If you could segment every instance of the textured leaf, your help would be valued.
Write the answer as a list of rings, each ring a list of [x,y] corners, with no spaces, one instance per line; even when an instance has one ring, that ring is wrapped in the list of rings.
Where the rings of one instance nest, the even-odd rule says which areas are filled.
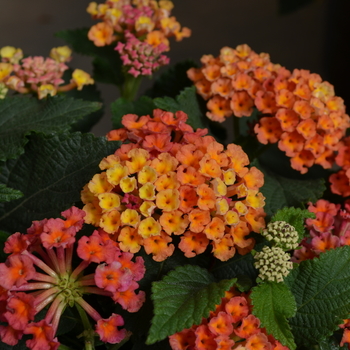
[[[166,96],[175,98],[185,87],[193,86],[193,82],[187,77],[187,71],[193,67],[197,67],[196,63],[190,60],[185,60],[187,61],[180,62],[175,65],[171,67],[162,74],[156,80],[151,89],[150,89],[145,93],[152,98],[154,98]]]
[[[181,111],[185,112],[188,116],[187,123],[195,129],[199,128],[203,128],[203,123],[201,119],[203,117],[199,105],[197,98],[196,89],[194,86],[183,89],[175,99],[170,97],[158,98],[154,99],[154,102],[157,107],[167,111],[174,112]]]
[[[248,254],[244,255],[235,254],[235,256],[227,261],[223,262],[217,261],[214,266],[210,271],[214,275],[217,280],[236,278],[243,276],[249,277],[253,281],[255,281],[258,275],[258,273],[254,266],[254,259],[252,254]]]
[[[17,199],[23,196],[23,194],[21,191],[6,187],[6,185],[2,184],[0,184],[0,202],[6,202]]]
[[[35,98],[23,97],[13,97],[0,100],[0,160],[4,160],[17,157],[23,152],[23,147],[28,141],[26,136],[32,132],[38,132],[49,133],[69,130],[70,126],[82,117],[99,109],[101,105],[96,102],[90,102],[68,98],[61,96],[57,96],[40,101]]]
[[[122,117],[127,114],[135,114],[139,116],[146,115],[152,115],[155,106],[151,98],[146,96],[142,96],[139,100],[131,102],[123,98],[118,99],[111,104],[112,116],[113,128],[122,128],[123,126],[121,123]]]
[[[305,219],[310,218],[315,218],[315,214],[310,212],[307,210],[303,210],[299,208],[290,207],[288,208],[286,207],[276,212],[277,213],[271,218],[271,222],[280,221],[286,221],[296,229],[299,235],[299,239],[303,238],[305,234],[305,226],[304,228]]]
[[[99,82],[108,83],[119,85],[123,83],[122,65],[119,54],[118,52],[114,50],[115,44],[99,47],[95,46],[93,42],[88,39],[88,34],[89,28],[81,28],[83,29],[66,30],[56,33],[56,36],[66,41],[69,45],[73,47],[74,51],[81,54],[95,57],[93,62],[94,70],[94,79]]]
[[[255,166],[264,173],[264,185],[260,190],[266,198],[265,203],[266,203],[264,209],[268,216],[273,215],[276,211],[286,207],[291,207],[293,206],[298,207],[307,202],[316,202],[322,195],[325,189],[324,179],[303,180],[291,179],[278,175],[263,167],[255,160],[250,164]]]
[[[330,337],[325,339],[320,342],[319,341],[319,346],[320,350],[348,350],[348,346],[346,345],[345,345],[341,347],[340,344],[340,339],[335,339],[334,337]]]
[[[65,93],[66,96],[71,97],[77,99],[81,99],[85,101],[96,102],[101,103],[101,108],[96,111],[86,115],[71,126],[71,131],[89,132],[94,125],[101,119],[104,113],[104,109],[103,102],[100,91],[97,88],[97,84],[95,84],[84,86],[82,90],[73,89]],[[67,72],[67,76],[65,73],[64,79],[68,82],[71,78],[73,70],[69,68],[69,71],[65,71]]]
[[[151,344],[184,329],[200,323],[202,318],[209,316],[209,312],[215,309],[215,305],[219,304],[221,299],[226,291],[235,284],[235,279],[228,280],[224,280],[218,283],[214,283],[214,279],[208,272],[208,271],[197,266],[186,265],[182,266],[171,272],[161,281],[153,283],[152,290],[152,298],[154,302],[154,315],[146,344]]]
[[[295,316],[289,320],[297,345],[303,345],[308,346],[316,343],[329,336],[337,329],[339,324],[349,316],[350,304],[350,246],[344,246],[320,254],[320,257],[304,261],[286,277],[285,282],[295,297],[297,305],[297,311]]]
[[[72,133],[74,134],[59,134],[47,136],[41,135],[32,135],[31,139],[26,148],[25,153],[16,160],[8,160],[0,171],[0,182],[19,190],[25,195],[21,198],[7,203],[0,204],[0,227],[8,232],[23,231],[30,226],[32,221],[50,217],[57,217],[61,211],[66,209],[75,202],[80,201],[80,192],[82,188],[99,170],[98,165],[102,158],[114,152],[119,142],[109,142],[103,137],[97,138],[90,134]]]
[[[253,288],[250,296],[252,300],[253,308],[253,314],[260,319],[262,327],[266,328],[268,334],[271,334],[285,346],[292,350],[296,348],[291,330],[289,325],[287,319],[294,316],[296,311],[296,303],[293,295],[284,283],[276,283],[266,282],[268,283],[263,283]]]

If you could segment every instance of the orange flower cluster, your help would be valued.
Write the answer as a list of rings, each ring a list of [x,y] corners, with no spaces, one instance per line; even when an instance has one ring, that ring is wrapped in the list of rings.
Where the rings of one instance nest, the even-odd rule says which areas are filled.
[[[350,118],[345,112],[345,107],[343,101],[340,97],[335,96],[333,86],[327,82],[322,80],[318,74],[312,74],[308,71],[295,69],[292,73],[282,66],[270,63],[269,55],[264,53],[258,54],[253,51],[246,45],[241,45],[234,49],[225,46],[216,59],[211,55],[203,56],[201,60],[204,66],[199,69],[191,68],[188,72],[189,78],[194,82],[198,92],[204,99],[208,100],[207,106],[209,110],[207,117],[213,120],[221,122],[233,114],[237,117],[250,116],[254,107],[263,115],[254,129],[259,141],[264,144],[278,142],[278,146],[291,160],[291,166],[302,173],[306,173],[313,164],[318,164],[326,169],[331,168],[341,139],[350,125]]]
[[[210,243],[214,256],[223,261],[233,257],[237,249],[240,254],[247,254],[254,247],[254,240],[247,237],[251,231],[258,232],[264,227],[264,197],[258,190],[263,184],[263,174],[255,167],[247,168],[249,161],[241,147],[233,144],[228,145],[227,150],[211,136],[205,136],[207,129],[198,129],[195,133],[190,125],[186,124],[187,116],[184,112],[171,113],[156,109],[152,117],[129,114],[124,116],[122,122],[125,128],[111,131],[108,136],[110,140],[128,140],[132,143],[122,145],[115,153],[103,159],[100,164],[102,173],[96,175],[84,188],[82,195],[87,222],[99,227],[110,234],[115,234],[121,249],[126,252],[136,253],[143,246],[147,254],[152,254],[155,261],[162,261],[172,254],[175,248],[172,242],[172,234],[181,236],[179,247],[188,258],[204,252]]]
[[[190,29],[181,26],[174,16],[171,16],[171,11],[174,6],[172,2],[168,0],[162,0],[158,1],[152,0],[118,0],[120,1],[107,0],[102,5],[92,1],[88,6],[87,11],[95,19],[103,21],[93,26],[92,26],[88,34],[89,39],[97,46],[104,46],[121,39],[126,31],[132,33],[139,39],[142,37],[145,42],[154,47],[158,47],[161,43],[169,47],[168,37],[174,36],[178,42],[183,38],[191,35]]]
[[[170,346],[174,350],[239,350],[255,350],[259,349],[278,350],[289,350],[272,336],[267,334],[265,329],[260,327],[260,320],[252,314],[252,305],[248,295],[231,290],[225,296],[214,312],[211,312],[208,318],[203,320],[201,324],[192,326],[190,329],[186,329],[169,337]]]

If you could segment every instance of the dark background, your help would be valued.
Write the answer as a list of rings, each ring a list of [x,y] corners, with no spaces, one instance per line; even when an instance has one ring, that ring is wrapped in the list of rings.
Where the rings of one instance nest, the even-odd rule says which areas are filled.
[[[318,74],[335,86],[336,94],[342,97],[349,106],[350,102],[349,36],[350,32],[349,26],[350,0],[316,0],[286,14],[280,14],[278,0],[173,0],[175,6],[172,13],[182,25],[192,29],[192,36],[180,42],[172,41],[170,54],[171,64],[190,58],[198,62],[202,54],[212,54],[217,57],[222,46],[235,47],[246,42],[256,53],[265,52],[270,54],[272,62],[279,63],[291,70],[295,68],[306,69]],[[51,48],[65,44],[62,40],[54,37],[54,33],[61,30],[89,27],[96,23],[86,12],[88,0],[0,0],[0,47],[9,45],[22,48],[26,55],[48,55]],[[109,104],[118,97],[117,89],[112,85],[98,84],[107,105],[106,115],[92,131],[98,135],[103,135],[111,129]],[[73,68],[81,68],[91,72],[91,62],[89,58],[75,54],[69,65]],[[151,82],[147,81],[142,86],[144,90]]]

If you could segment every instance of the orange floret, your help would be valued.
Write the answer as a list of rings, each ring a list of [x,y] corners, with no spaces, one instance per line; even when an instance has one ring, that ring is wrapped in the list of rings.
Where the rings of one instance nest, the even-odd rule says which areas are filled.
[[[202,232],[196,233],[191,231],[187,231],[181,236],[181,240],[178,246],[180,250],[184,252],[184,255],[188,258],[190,258],[202,253],[205,251],[209,243],[209,241],[205,234],[201,233]]]
[[[193,209],[193,207],[197,205],[198,196],[197,195],[196,191],[193,187],[185,185],[186,186],[181,186],[179,189],[180,197],[179,195],[180,200],[180,204],[179,209],[185,213],[187,213]]]
[[[144,248],[147,254],[152,254],[153,256],[153,260],[160,262],[164,260],[173,254],[175,248],[173,244],[171,244],[167,245],[172,241],[171,237],[162,231],[159,235],[155,236],[151,236],[147,238],[144,239]]]
[[[282,131],[293,132],[299,123],[299,117],[296,112],[290,109],[280,108],[276,114],[276,118],[279,120]]]
[[[292,157],[299,153],[304,147],[305,140],[302,135],[301,135],[296,131],[291,132],[293,133],[286,133],[286,132],[281,135],[280,140],[278,144],[279,149],[280,149],[285,152],[287,156]]]
[[[235,249],[232,237],[228,234],[227,234],[223,236],[221,240],[211,242],[213,246],[212,251],[213,255],[217,258],[222,261],[226,261],[233,257],[235,255],[236,249]]]
[[[207,211],[202,210],[198,209],[194,209],[189,213],[190,229],[190,230],[196,233],[201,232],[202,232],[206,225],[209,224],[210,220],[210,213]]]
[[[225,98],[218,95],[216,95],[210,99],[207,104],[207,108],[208,108],[210,112],[207,112],[206,115],[208,118],[214,121],[222,122],[226,119],[224,118],[231,116],[232,112],[230,108],[230,104],[229,100]]]
[[[199,197],[197,204],[200,209],[205,210],[213,209],[215,206],[216,201],[216,197],[214,191],[206,184],[201,184],[197,189],[197,193]]]
[[[126,227],[122,228],[119,235],[118,236],[118,240],[120,249],[125,252],[136,253],[140,250],[142,243],[143,245],[143,240],[141,236],[137,233],[137,229],[130,227]]]
[[[225,224],[220,218],[216,217],[214,217],[208,225],[207,224],[205,228],[203,231],[207,237],[207,238],[211,240],[216,241],[220,240],[224,236],[225,230]]]
[[[237,91],[232,94],[232,98],[230,104],[230,106],[235,117],[249,116],[251,115],[253,111],[254,101],[249,95],[246,91]]]
[[[283,132],[279,121],[274,117],[264,117],[260,119],[260,124],[256,124],[254,128],[254,130],[260,143],[264,144],[271,143],[275,143],[279,141]]]
[[[308,168],[312,166],[314,163],[315,159],[313,155],[310,151],[304,150],[300,152],[295,156],[291,158],[291,165],[293,169],[298,170],[301,174],[305,174],[308,170]]]
[[[340,170],[338,173],[332,174],[329,178],[329,180],[331,184],[331,191],[336,194],[338,194],[344,197],[346,197],[350,196],[350,183],[349,178],[344,170]]]
[[[178,235],[183,234],[189,224],[189,221],[187,215],[182,216],[183,214],[181,211],[177,210],[169,212],[165,212],[160,216],[159,221],[162,226],[163,230],[169,235],[173,234]]]
[[[116,36],[113,35],[114,33],[113,27],[107,23],[103,22],[101,22],[91,27],[88,33],[88,38],[92,41],[93,41],[96,46],[103,46],[111,44],[112,42],[116,40]]]

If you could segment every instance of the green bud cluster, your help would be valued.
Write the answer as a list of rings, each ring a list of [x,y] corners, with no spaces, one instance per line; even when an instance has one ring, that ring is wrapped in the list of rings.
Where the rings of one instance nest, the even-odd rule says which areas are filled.
[[[264,280],[275,282],[282,282],[284,278],[288,275],[293,266],[292,262],[290,260],[290,256],[288,253],[284,252],[282,248],[278,247],[271,247],[265,246],[261,252],[256,253],[254,257],[256,261],[254,265],[259,271],[259,275],[258,277]]]
[[[282,248],[284,251],[291,250],[297,248],[299,239],[299,235],[295,228],[291,225],[284,221],[276,221],[274,222],[270,222],[265,230],[263,230],[261,234],[269,241],[273,242],[274,246]]]

